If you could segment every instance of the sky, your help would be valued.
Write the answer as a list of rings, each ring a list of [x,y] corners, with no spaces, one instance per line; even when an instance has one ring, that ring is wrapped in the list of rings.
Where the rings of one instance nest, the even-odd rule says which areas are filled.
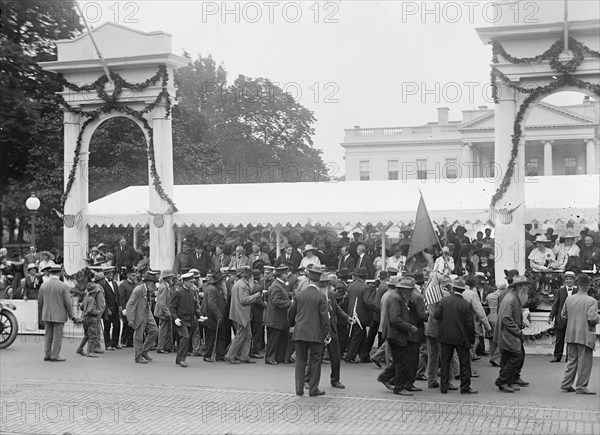
[[[145,31],[161,30],[172,34],[173,53],[189,52],[193,57],[211,55],[218,64],[223,63],[230,83],[239,75],[268,78],[291,93],[298,102],[314,112],[316,118],[314,146],[323,150],[323,160],[340,166],[339,176],[344,172],[342,143],[345,129],[357,126],[369,128],[419,125],[437,119],[436,107],[450,107],[450,120],[461,120],[461,111],[485,105],[493,107],[488,80],[491,49],[480,40],[475,29],[489,26],[513,13],[512,21],[526,22],[538,19],[546,7],[542,2],[518,1],[500,18],[497,9],[486,1],[319,1],[258,1],[254,2],[170,1],[153,1],[128,2],[98,1],[81,3],[83,12],[92,26],[109,21]],[[545,4],[563,1],[544,0]],[[102,52],[108,59],[111,53]]]

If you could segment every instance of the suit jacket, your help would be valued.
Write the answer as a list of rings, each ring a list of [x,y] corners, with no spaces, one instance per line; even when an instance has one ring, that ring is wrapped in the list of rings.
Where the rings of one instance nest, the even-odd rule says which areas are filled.
[[[292,336],[292,341],[301,341],[323,343],[325,339],[331,332],[327,300],[326,296],[314,285],[310,285],[295,298],[288,312],[288,319],[289,325],[295,327]]]
[[[197,319],[200,313],[200,305],[198,293],[194,287],[190,288],[186,288],[182,285],[177,285],[172,297],[170,305],[170,313],[173,320],[179,318],[185,326],[191,326]]]
[[[70,290],[68,286],[57,278],[50,278],[41,285],[38,297],[38,311],[40,324],[43,322],[49,322],[64,323],[69,319],[74,317],[73,312]]]
[[[565,341],[568,343],[575,343],[585,345],[593,350],[595,347],[596,336],[595,335],[595,325],[600,322],[600,316],[598,313],[598,305],[597,300],[583,292],[579,292],[566,298],[562,311],[562,317],[568,320],[565,335]]]
[[[295,249],[294,249],[289,260],[290,261],[292,262],[294,268],[298,268],[302,260],[303,256]],[[284,254],[277,258],[275,262],[274,266],[277,267],[281,266],[286,258],[286,254]]]
[[[328,310],[330,321],[330,326],[331,330],[330,334],[332,338],[338,338],[338,323],[342,324],[347,323],[350,318],[341,308],[337,302],[336,295],[333,291],[329,291],[327,296],[328,302]]]
[[[135,287],[126,305],[126,311],[128,322],[133,322],[133,328],[136,329],[145,322],[152,314],[150,303],[150,301],[147,296],[147,288],[145,284],[141,283]]]
[[[111,315],[119,312],[119,297],[118,286],[115,281],[111,281],[105,280],[101,287],[103,287],[106,301],[106,307],[111,311]]]
[[[412,327],[417,325],[411,324],[409,309],[402,296],[397,290],[386,293],[385,306],[382,328],[382,338],[395,344],[402,346],[406,346],[408,342],[408,336],[412,331]]]
[[[561,286],[558,290],[555,295],[555,299],[549,316],[550,319],[554,319],[554,325],[556,329],[564,329],[567,325],[566,319],[562,316],[562,312],[565,301],[568,296],[568,292],[566,286]],[[574,294],[578,291],[576,286],[573,286],[572,294]]]
[[[230,262],[228,266],[230,268],[240,268],[246,266],[251,266],[249,259],[246,255],[242,255],[239,259],[236,255],[232,255],[230,259]]]
[[[227,315],[227,306],[225,297],[221,289],[216,287],[214,284],[209,284],[204,291],[204,296],[203,305],[205,305],[205,311],[208,319],[204,325],[209,329],[217,329],[217,323],[222,324]]]
[[[499,295],[499,303],[498,318],[496,323],[496,327],[494,331],[494,340],[498,345],[501,351],[505,350],[517,353],[521,352],[521,339],[522,335],[521,331],[523,324],[522,312],[523,308],[519,296],[510,290],[505,296]]]
[[[180,252],[176,255],[174,260],[173,269],[176,274],[181,274],[183,269],[188,269],[188,270],[192,268],[191,263],[191,253]]]
[[[171,318],[170,310],[171,296],[171,292],[168,284],[163,280],[158,287],[156,301],[154,309],[154,316],[160,319],[166,320]]]
[[[351,272],[355,267],[356,263],[356,259],[350,255],[349,254],[345,260],[341,255],[338,262],[338,273],[341,268],[346,268]]]
[[[199,270],[202,277],[204,277],[211,270],[212,264],[212,260],[209,253],[204,251],[198,256],[195,251],[189,254],[189,260],[190,268],[194,268]]]
[[[231,291],[231,303],[229,317],[231,320],[243,326],[247,325],[251,319],[251,304],[262,296],[259,292],[250,296],[251,287],[252,283],[249,283],[247,279],[243,278],[235,282]]]
[[[364,267],[367,269],[368,273],[368,278],[370,279],[374,279],[376,271],[372,260],[369,256],[365,253],[362,258],[362,259],[359,257],[357,258],[355,268]]]
[[[374,289],[366,284],[360,279],[353,281],[348,288],[348,312],[351,317],[355,307],[359,319],[363,328],[366,328],[370,324],[374,314],[379,310],[374,300]]]
[[[230,256],[224,253],[223,252],[222,257],[221,257],[215,253],[212,256],[212,270],[217,271],[221,269],[221,268],[228,267],[231,260]]]
[[[115,259],[115,264],[118,270],[124,266],[128,268],[132,268],[137,262],[137,255],[134,249],[130,245],[125,245],[122,250],[120,246],[115,249],[114,253]]]
[[[134,283],[126,279],[119,284],[119,306],[124,310],[131,295],[135,286]]]
[[[291,305],[291,300],[289,296],[287,286],[278,279],[275,279],[269,288],[267,308],[265,324],[270,327],[281,330],[287,330],[289,327],[287,313]]]
[[[442,299],[439,303],[434,312],[434,318],[439,320],[439,328],[437,336],[437,341],[441,343],[451,344],[456,346],[469,347],[475,342],[475,329],[473,311],[472,305],[464,299],[461,294],[455,293],[448,297]]]

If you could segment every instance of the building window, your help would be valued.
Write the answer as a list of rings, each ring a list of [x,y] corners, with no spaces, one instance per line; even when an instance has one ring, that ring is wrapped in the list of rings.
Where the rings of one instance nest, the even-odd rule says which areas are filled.
[[[564,158],[564,174],[567,175],[576,175],[577,173],[577,158],[574,156],[568,156]]]
[[[399,161],[397,160],[388,160],[388,179],[391,180],[398,180],[399,178]]]
[[[537,158],[530,157],[526,165],[526,176],[538,176],[539,174],[539,159]]]
[[[427,160],[425,159],[417,159],[417,179],[422,180],[426,180],[427,178]]]
[[[447,158],[446,161],[446,165],[445,170],[447,179],[456,179],[458,176],[458,162],[457,158]]]
[[[366,181],[370,180],[370,161],[359,161],[359,170],[360,180],[362,181]]]

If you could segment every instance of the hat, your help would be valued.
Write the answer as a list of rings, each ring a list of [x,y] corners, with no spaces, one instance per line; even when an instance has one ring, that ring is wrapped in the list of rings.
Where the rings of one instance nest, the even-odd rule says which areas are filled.
[[[322,273],[319,279],[319,282],[329,282],[331,281],[331,277],[329,273]]]
[[[474,276],[479,277],[485,277],[485,274],[483,272],[479,272],[479,271],[475,273]]]
[[[388,272],[384,270],[382,270],[381,272],[380,270],[379,277],[380,279],[384,279],[387,278],[388,274]]]
[[[103,248],[101,247],[106,247],[107,245],[103,243],[99,243],[98,245],[98,249]]]
[[[49,260],[54,260],[55,258],[54,254],[48,251],[43,251],[39,253],[40,258],[41,257],[45,255],[49,257]]]
[[[105,273],[112,272],[114,272],[116,269],[116,267],[112,266],[102,266],[101,270]]]
[[[387,282],[388,287],[395,288],[397,288],[396,287],[400,281],[399,277],[395,276],[392,276]]]
[[[460,230],[461,231],[464,233],[468,232],[467,231],[465,227],[461,225],[459,225],[460,226],[457,226],[455,231],[457,234]]]
[[[193,268],[189,270],[189,273],[192,273],[194,277],[200,277],[201,275],[200,271],[198,270],[199,269]]]
[[[311,244],[307,244],[304,249],[303,252],[304,253],[306,253],[308,251],[316,251],[317,249],[313,246]]]
[[[105,279],[105,276],[103,272],[99,272],[95,274],[92,279],[93,282],[97,282],[103,279]]]
[[[516,286],[523,285],[527,285],[532,284],[532,282],[528,280],[526,276],[523,276],[518,275],[514,276],[513,281],[508,287],[509,288],[515,288]]]
[[[52,272],[61,272],[62,270],[62,265],[58,264],[52,264],[50,270]]]
[[[457,278],[452,281],[452,287],[456,289],[460,289],[464,290],[466,289],[466,285],[464,279],[459,277],[460,278]]]
[[[363,278],[368,277],[368,270],[364,267],[359,267],[356,272],[358,276],[358,277]]]
[[[253,269],[252,272],[253,278],[255,278],[256,279],[261,277],[262,273],[259,269]]]
[[[174,272],[171,270],[164,270],[161,272],[161,276],[163,279],[175,276]]]
[[[145,273],[142,278],[143,281],[147,281],[157,283],[158,281],[158,280],[157,276],[149,271]]]
[[[398,284],[396,284],[396,288],[409,289],[414,289],[415,287],[415,279],[411,277],[404,277],[400,279]]]
[[[308,270],[308,278],[312,281],[320,281],[322,273],[322,272],[320,268],[313,268]]]
[[[339,234],[343,237],[346,237],[348,235],[348,231],[343,231]]]
[[[283,265],[275,268],[274,269],[274,274],[277,276],[279,276],[287,272],[289,268],[288,267],[288,266]]]
[[[91,252],[97,251],[96,252],[99,250],[98,247],[95,246],[91,248]]]
[[[39,270],[42,272],[46,270],[53,269],[51,268],[55,265],[54,262],[50,261],[42,268]]]
[[[577,238],[574,234],[573,232],[569,231],[562,236],[565,239],[570,238],[568,239],[573,239]]]
[[[180,278],[185,281],[186,280],[192,279],[194,278],[194,274],[190,272],[188,272],[183,274],[182,274]]]
[[[244,266],[241,270],[242,275],[247,276],[248,276],[252,275],[253,271],[253,269],[249,266]]]
[[[399,272],[400,271],[396,268],[392,267],[388,267],[387,270],[388,275],[392,276],[396,276]]]
[[[572,271],[566,271],[563,275],[565,278],[568,277],[576,278],[576,274]]]
[[[504,270],[505,276],[508,279],[519,275],[519,271],[516,269],[506,270],[506,269]]]
[[[27,266],[27,270],[29,270],[33,268],[37,269],[37,265],[34,263],[29,263]]]
[[[212,284],[220,282],[224,277],[221,271],[220,270],[212,273],[212,275],[208,281],[209,284]]]
[[[579,274],[577,278],[577,282],[579,286],[587,286],[591,285],[591,281],[588,275],[584,274]]]
[[[263,269],[265,266],[265,262],[261,259],[256,259],[252,264],[252,268],[255,269]]]
[[[355,228],[352,230],[352,234],[363,234],[363,231],[359,228]]]
[[[448,246],[444,246],[443,248],[442,246],[441,252],[444,253],[450,253],[450,248]]]
[[[341,268],[338,273],[338,277],[342,278],[346,278],[349,277],[349,272],[348,268]]]
[[[121,273],[125,273],[127,274],[132,273],[136,271],[134,267],[130,267],[122,266],[121,269]]]
[[[274,266],[266,265],[265,267],[264,265],[264,270],[267,271],[275,271],[276,268]]]
[[[536,243],[540,242],[543,243],[550,243],[551,241],[552,240],[548,240],[544,235],[540,235],[536,237],[534,241]]]

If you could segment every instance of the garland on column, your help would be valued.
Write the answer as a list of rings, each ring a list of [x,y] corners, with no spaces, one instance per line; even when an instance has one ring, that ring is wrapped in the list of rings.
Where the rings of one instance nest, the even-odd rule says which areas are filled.
[[[56,75],[59,84],[75,92],[85,92],[95,90],[99,98],[105,102],[99,109],[87,111],[71,106],[60,93],[56,95],[56,101],[63,106],[66,110],[79,116],[87,118],[82,125],[77,140],[72,167],[70,171],[65,191],[61,198],[61,208],[64,208],[65,202],[70,192],[75,179],[76,170],[78,166],[83,134],[88,125],[99,118],[103,114],[114,110],[128,115],[140,121],[148,136],[147,157],[150,163],[150,171],[154,188],[158,195],[170,205],[170,212],[176,212],[177,209],[173,201],[164,190],[156,166],[153,138],[153,130],[144,115],[152,111],[164,100],[165,110],[165,118],[169,118],[171,114],[171,99],[167,87],[169,77],[166,65],[160,64],[155,75],[140,83],[131,83],[122,78],[119,74],[111,72],[111,78],[114,84],[114,91],[111,96],[105,91],[105,86],[109,81],[105,74],[92,83],[81,86],[68,82],[60,73]],[[135,92],[140,92],[159,82],[161,80],[161,90],[154,101],[140,110],[133,109],[117,100],[124,89],[129,89]]]
[[[493,65],[490,74],[492,89],[492,96],[495,103],[499,103],[498,94],[498,79],[511,88],[528,95],[521,105],[515,119],[513,127],[511,156],[500,185],[492,197],[490,207],[494,207],[506,192],[513,176],[519,145],[523,132],[523,120],[526,112],[531,104],[550,94],[561,87],[572,86],[590,91],[600,97],[600,85],[593,84],[582,80],[572,75],[583,62],[585,55],[598,58],[600,53],[591,49],[582,43],[569,37],[568,44],[574,58],[565,63],[561,62],[559,58],[564,49],[564,40],[558,40],[547,50],[538,56],[526,58],[516,58],[507,53],[504,48],[498,41],[492,40],[492,64],[498,64],[498,56],[513,64],[532,63],[537,63],[547,60],[553,70],[561,74],[556,77],[555,81],[545,86],[540,86],[533,88],[526,88],[514,83]]]

